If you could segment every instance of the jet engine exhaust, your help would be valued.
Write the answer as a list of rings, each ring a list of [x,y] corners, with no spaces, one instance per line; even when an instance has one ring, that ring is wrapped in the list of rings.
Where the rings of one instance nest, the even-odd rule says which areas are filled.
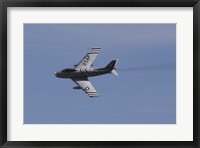
[[[125,71],[123,72],[128,71],[147,71],[156,70],[160,70],[175,69],[176,68],[176,64],[161,64],[159,65],[145,65],[132,67],[120,68],[118,68],[118,71],[123,71],[121,72]]]

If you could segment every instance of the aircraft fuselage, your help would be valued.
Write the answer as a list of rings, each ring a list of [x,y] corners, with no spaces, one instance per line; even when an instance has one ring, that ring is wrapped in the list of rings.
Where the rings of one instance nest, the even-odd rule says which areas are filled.
[[[61,71],[55,72],[55,76],[61,78],[75,78],[92,77],[97,76],[105,74],[110,73],[110,69],[102,68],[98,68],[100,69],[82,69],[78,70],[72,69],[65,69]]]

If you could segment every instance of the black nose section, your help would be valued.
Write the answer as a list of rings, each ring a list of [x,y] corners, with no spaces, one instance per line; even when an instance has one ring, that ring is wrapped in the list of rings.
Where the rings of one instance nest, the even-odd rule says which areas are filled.
[[[57,78],[58,76],[58,72],[55,72],[54,74]]]

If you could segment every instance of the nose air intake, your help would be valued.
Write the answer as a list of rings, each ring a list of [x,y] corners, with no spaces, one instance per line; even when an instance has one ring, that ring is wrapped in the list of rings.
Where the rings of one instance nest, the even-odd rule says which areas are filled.
[[[54,72],[54,75],[57,76],[57,72]]]
[[[53,74],[57,77],[59,77],[59,73],[61,72],[56,72]]]

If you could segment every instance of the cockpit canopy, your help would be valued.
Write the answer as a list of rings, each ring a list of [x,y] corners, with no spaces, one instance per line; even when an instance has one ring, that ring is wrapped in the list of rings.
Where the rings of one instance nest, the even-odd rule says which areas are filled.
[[[77,70],[74,69],[65,69],[60,72],[72,72]]]

